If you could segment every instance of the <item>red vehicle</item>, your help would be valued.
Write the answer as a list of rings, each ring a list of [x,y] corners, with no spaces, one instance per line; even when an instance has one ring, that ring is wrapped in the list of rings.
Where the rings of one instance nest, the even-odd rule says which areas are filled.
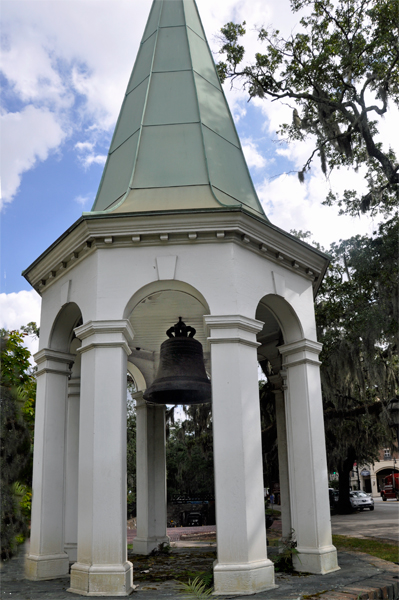
[[[399,473],[395,473],[385,477],[384,480],[383,488],[380,493],[383,501],[385,501],[389,498],[396,498],[399,502]]]

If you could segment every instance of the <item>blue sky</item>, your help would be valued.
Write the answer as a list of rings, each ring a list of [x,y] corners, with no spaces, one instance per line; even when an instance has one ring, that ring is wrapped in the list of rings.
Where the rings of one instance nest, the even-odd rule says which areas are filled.
[[[15,328],[31,320],[39,321],[40,299],[20,274],[27,267],[85,211],[90,210],[96,194],[106,156],[119,110],[151,4],[151,0],[2,0],[2,62],[0,70],[2,93],[2,166],[0,326]],[[246,94],[240,89],[231,90],[228,82],[225,89],[254,182],[266,213],[272,222],[288,231],[293,228],[312,231],[314,239],[327,248],[334,241],[371,230],[373,223],[366,217],[355,219],[338,217],[336,208],[322,207],[321,202],[330,188],[316,164],[304,186],[300,185],[295,174],[283,174],[300,167],[306,158],[309,146],[297,144],[287,148],[276,143],[276,131],[280,123],[291,119],[292,108],[279,104],[258,100],[248,104]],[[272,24],[288,35],[297,28],[298,16],[291,13],[288,0],[196,0],[212,50],[218,50],[218,30],[228,21],[247,21],[249,32],[246,42],[249,57],[259,48],[253,27]],[[399,130],[398,111],[386,118],[381,129],[383,139],[395,144],[394,132]],[[341,190],[356,176],[342,171],[331,183]]]

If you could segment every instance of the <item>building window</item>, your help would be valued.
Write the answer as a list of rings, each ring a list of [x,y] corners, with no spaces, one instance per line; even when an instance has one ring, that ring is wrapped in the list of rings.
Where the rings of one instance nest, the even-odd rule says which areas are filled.
[[[390,460],[391,458],[391,454],[390,450],[386,448],[385,450],[384,448],[384,460]]]

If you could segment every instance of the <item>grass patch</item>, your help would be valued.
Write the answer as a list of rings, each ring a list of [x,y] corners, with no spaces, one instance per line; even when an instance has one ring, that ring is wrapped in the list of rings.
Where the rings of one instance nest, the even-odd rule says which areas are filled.
[[[339,535],[333,535],[333,543],[337,550],[349,550],[363,552],[390,562],[397,563],[399,559],[399,545],[393,541],[380,540],[363,538],[356,538]]]
[[[265,512],[269,515],[271,516],[280,517],[281,515],[281,511],[274,509],[276,508],[270,509],[272,508],[267,508]]]

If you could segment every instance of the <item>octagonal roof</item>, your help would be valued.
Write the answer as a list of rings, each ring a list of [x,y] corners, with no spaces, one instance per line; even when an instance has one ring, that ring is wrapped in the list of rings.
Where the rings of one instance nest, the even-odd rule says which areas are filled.
[[[222,89],[196,6],[195,0],[154,0],[116,126],[97,195],[90,214],[101,212],[123,213],[234,207],[240,206],[262,218],[267,220],[254,188],[230,111]]]

